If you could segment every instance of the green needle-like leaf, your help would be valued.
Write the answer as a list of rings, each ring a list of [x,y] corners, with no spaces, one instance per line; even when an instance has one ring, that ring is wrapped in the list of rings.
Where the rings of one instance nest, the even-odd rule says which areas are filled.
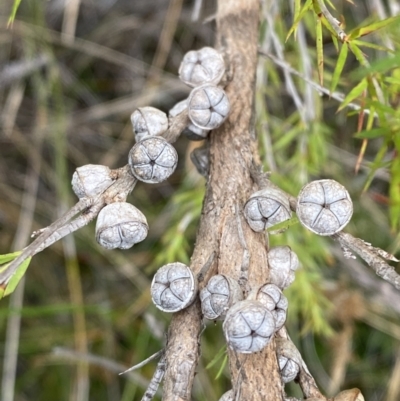
[[[338,109],[338,111],[342,110],[344,108],[355,99],[361,95],[363,91],[367,88],[368,85],[366,77],[360,81],[360,83],[356,86],[355,86],[345,98],[342,103]]]
[[[321,18],[317,16],[316,21],[316,37],[317,59],[318,68],[319,82],[322,87],[323,85],[323,74],[324,68],[323,47],[323,40],[322,25]]]
[[[17,269],[7,284],[1,284],[0,287],[0,299],[4,298],[5,296],[9,295],[14,291],[21,279],[24,275],[30,263],[31,259],[32,258],[27,258]],[[4,269],[6,270],[8,265],[12,262],[11,261],[1,267],[2,271]],[[20,254],[20,252],[16,253]]]
[[[347,43],[343,43],[338,58],[333,75],[331,85],[330,92],[332,93],[334,92],[336,88],[343,70],[345,63],[347,59],[348,51],[348,47]]]

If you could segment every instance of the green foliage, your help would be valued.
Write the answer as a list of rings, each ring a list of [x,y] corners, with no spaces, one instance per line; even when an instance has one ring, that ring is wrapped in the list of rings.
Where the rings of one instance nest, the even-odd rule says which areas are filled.
[[[4,297],[13,293],[18,284],[24,275],[30,263],[31,259],[32,258],[28,258],[18,267],[14,274],[10,279],[7,284],[0,285],[0,299],[4,298]],[[0,255],[0,272],[6,271],[10,263],[22,253],[20,251],[9,254]]]

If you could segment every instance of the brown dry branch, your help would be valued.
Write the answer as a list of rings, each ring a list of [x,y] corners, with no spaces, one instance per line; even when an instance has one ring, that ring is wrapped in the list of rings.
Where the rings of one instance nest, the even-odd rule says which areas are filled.
[[[250,288],[263,284],[268,278],[267,251],[264,235],[253,232],[244,221],[242,215],[236,212],[237,204],[242,205],[255,188],[250,176],[250,169],[253,158],[258,159],[257,146],[253,123],[253,109],[255,74],[257,58],[258,23],[260,12],[258,0],[225,0],[219,2],[217,16],[217,48],[224,53],[234,76],[225,89],[231,104],[231,112],[223,126],[211,133],[209,154],[210,160],[210,169],[197,239],[191,262],[192,271],[197,274],[210,256],[215,252],[216,256],[200,289],[214,273],[226,274],[238,280],[244,271],[248,270],[248,284]],[[190,400],[192,386],[200,352],[199,345],[199,336],[201,328],[201,314],[199,302],[195,302],[191,307],[174,315],[170,326],[166,352],[167,364],[163,400]],[[228,349],[232,384],[235,395],[240,394],[239,400],[280,400],[283,396],[283,389],[276,358],[273,342],[261,352],[244,356]]]

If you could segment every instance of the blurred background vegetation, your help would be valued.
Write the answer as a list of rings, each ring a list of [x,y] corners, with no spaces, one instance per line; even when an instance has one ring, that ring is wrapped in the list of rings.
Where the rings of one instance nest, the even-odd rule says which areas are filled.
[[[2,254],[24,248],[32,231],[46,226],[77,201],[69,185],[74,168],[86,164],[102,164],[115,168],[125,165],[134,140],[129,117],[136,107],[151,105],[166,111],[189,94],[189,89],[178,80],[177,73],[184,52],[213,44],[215,28],[215,2],[194,0],[78,0],[22,1],[12,25],[6,27],[14,2],[9,0],[0,2],[0,250]],[[34,257],[17,294],[0,301],[0,346],[3,401],[20,400],[140,400],[156,366],[154,361],[131,375],[121,376],[117,374],[161,349],[170,317],[155,309],[150,300],[149,287],[154,271],[164,263],[190,260],[206,182],[189,161],[190,150],[201,145],[182,138],[176,144],[180,157],[178,169],[168,181],[155,185],[138,184],[129,200],[147,216],[150,228],[148,239],[127,251],[106,251],[96,244],[93,223]],[[352,44],[364,53],[351,48],[346,58],[327,27],[321,25],[314,8],[301,13],[302,7],[313,2],[264,0],[260,38],[260,56],[256,89],[256,123],[262,160],[273,181],[295,196],[308,180],[330,177],[346,185],[354,202],[355,213],[347,231],[399,256],[400,152],[400,27],[397,21],[362,38],[368,45]],[[271,245],[289,244],[298,255],[302,266],[287,293],[290,307],[287,328],[324,393],[331,395],[345,388],[359,387],[368,401],[398,401],[400,397],[400,293],[372,273],[360,260],[345,260],[338,245],[328,238],[317,237],[296,224],[283,234],[269,237]],[[220,324],[208,324],[202,339],[202,355],[193,393],[193,400],[215,400],[229,388],[229,372],[224,364],[223,339]],[[334,1],[335,10],[328,8],[347,32],[400,13],[396,0],[367,0],[355,2]],[[337,112],[343,98],[353,92],[347,100],[368,109],[364,114],[348,106]],[[16,381],[12,382],[12,355],[17,352]],[[301,397],[297,385],[287,386],[288,394]],[[297,16],[300,23],[286,42],[289,31]],[[336,95],[329,96],[329,90],[335,86]]]

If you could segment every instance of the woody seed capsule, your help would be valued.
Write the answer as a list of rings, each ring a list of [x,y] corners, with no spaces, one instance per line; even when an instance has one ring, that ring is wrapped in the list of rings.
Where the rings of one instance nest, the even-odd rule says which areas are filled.
[[[96,225],[96,239],[99,244],[108,249],[113,249],[118,248],[123,249],[127,249],[131,247],[135,244],[142,241],[146,238],[148,231],[148,225],[145,216],[134,206],[126,202],[115,202],[104,207],[98,214]]]
[[[84,197],[94,197],[104,192],[113,182],[112,178],[110,176],[111,171],[107,166],[99,165],[88,164],[77,168],[73,175],[71,182],[73,191],[80,199]]]
[[[164,139],[157,136],[152,136],[144,139],[132,148],[129,154],[129,162],[132,173],[136,178],[144,182],[151,183],[158,183],[164,181],[173,173],[177,165],[178,157],[175,148]]]
[[[196,297],[198,288],[197,281],[189,267],[182,263],[177,262],[164,265],[158,270],[153,278],[151,286],[151,292],[152,300],[156,307],[162,311],[171,313],[179,311],[185,308],[193,303]]]
[[[274,284],[282,290],[286,288],[294,281],[295,275],[295,271],[298,267],[299,263],[297,255],[293,252],[289,246],[278,246],[270,248],[267,255],[269,268],[270,277],[269,278],[271,283]]]
[[[188,85],[194,87],[207,83],[218,84],[223,76],[225,71],[224,61],[222,55],[214,49],[210,47],[204,47],[204,48],[186,53],[179,68],[179,78]]]
[[[223,89],[214,85],[208,84],[204,85],[193,89],[188,99],[188,115],[192,123],[199,128],[207,130],[212,130],[218,128],[224,121],[228,115],[230,110],[230,106],[229,101]]]
[[[261,303],[273,314],[275,321],[276,330],[279,330],[284,324],[286,320],[288,304],[287,298],[283,294],[281,290],[274,284],[264,284],[264,285],[250,292],[250,293],[247,299],[253,299],[258,301]]]
[[[142,107],[134,111],[131,116],[131,120],[135,134],[136,142],[139,142],[148,136],[154,136],[161,135],[167,131],[168,127],[168,119],[166,114],[160,110],[153,107]]]
[[[225,318],[227,310],[236,302],[243,299],[243,295],[239,285],[234,279],[225,275],[219,274],[212,277],[207,284],[207,286],[201,290],[200,294],[201,306],[204,317],[210,320],[222,320]]]
[[[244,300],[238,302],[229,309],[223,324],[223,329],[226,340],[229,347],[239,353],[252,353],[260,351],[270,342],[272,337],[275,332],[275,320],[271,312],[263,305],[260,302],[251,300]]]
[[[350,220],[353,212],[353,207],[351,199],[348,192],[344,186],[333,180],[327,179],[312,182],[305,185],[299,193],[296,211],[298,217],[301,223],[309,230],[319,235],[326,236],[332,235],[342,230]]]
[[[250,227],[256,232],[261,232],[268,228],[291,218],[290,206],[288,197],[281,191],[277,188],[273,187],[269,187],[253,193],[244,206],[244,215]]]

